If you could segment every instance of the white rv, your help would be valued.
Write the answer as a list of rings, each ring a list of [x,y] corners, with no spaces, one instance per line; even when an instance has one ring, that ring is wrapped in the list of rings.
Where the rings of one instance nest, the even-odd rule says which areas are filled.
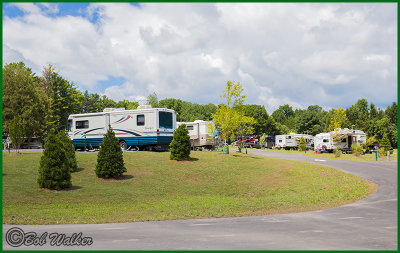
[[[176,114],[174,110],[163,108],[152,108],[148,105],[140,106],[135,110],[126,110],[123,108],[106,108],[102,112],[94,113],[74,114],[69,116],[67,125],[67,129],[69,136],[73,141],[75,148],[95,148],[99,147],[103,140],[103,136],[107,131],[109,125],[110,125],[119,141],[122,149],[126,150],[131,148],[153,150],[161,150],[168,149],[170,143],[173,137],[173,132],[176,127]]]
[[[313,148],[312,147],[314,143],[314,138],[312,135],[302,134],[291,133],[287,135],[276,135],[275,138],[275,147],[278,149],[297,149],[301,138],[302,136],[305,140],[307,149]]]
[[[212,133],[207,124],[211,123],[210,122],[201,120],[197,120],[193,122],[177,122],[177,125],[185,124],[189,132],[190,139],[191,141],[191,145],[195,144],[194,145],[194,147],[205,147],[210,148],[216,144],[214,144],[213,135],[216,133]]]
[[[314,140],[315,144],[314,147],[315,151],[333,151],[334,147],[342,150],[350,149],[353,144],[357,145],[361,145],[366,144],[366,135],[363,131],[359,130],[351,130],[347,128],[341,129],[340,128],[328,133],[321,133],[316,135]]]

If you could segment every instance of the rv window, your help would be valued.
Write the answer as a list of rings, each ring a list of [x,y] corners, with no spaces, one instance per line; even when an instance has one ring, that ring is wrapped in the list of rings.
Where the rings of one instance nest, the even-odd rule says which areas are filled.
[[[329,139],[323,139],[323,142],[329,142]]]
[[[291,139],[291,136],[287,136],[286,139]]]
[[[341,140],[341,142],[346,143],[347,141],[347,139],[345,138]]]
[[[145,124],[145,119],[144,115],[137,115],[137,126],[144,126]]]
[[[72,130],[72,120],[68,120],[67,124],[66,129],[67,132],[71,132]]]
[[[283,140],[279,140],[280,144],[282,141]]]
[[[80,129],[89,128],[89,121],[87,120],[83,120],[85,121],[76,121],[76,129]]]
[[[162,128],[172,129],[173,127],[173,114],[169,112],[165,112],[161,111],[159,113],[159,127]]]
[[[194,129],[193,125],[191,125],[189,126],[188,124],[187,129],[189,130],[193,130]]]

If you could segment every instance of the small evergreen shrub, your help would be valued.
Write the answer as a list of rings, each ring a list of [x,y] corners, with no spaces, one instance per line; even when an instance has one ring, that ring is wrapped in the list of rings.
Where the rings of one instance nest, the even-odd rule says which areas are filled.
[[[333,150],[333,154],[334,153],[336,158],[339,158],[340,157],[342,152],[341,151],[339,148],[334,148]]]
[[[304,138],[302,136],[299,142],[298,150],[300,151],[304,151],[306,147],[306,143]]]
[[[102,178],[114,178],[116,179],[122,176],[123,173],[127,171],[127,170],[124,164],[123,155],[119,142],[119,140],[115,135],[114,131],[112,130],[111,126],[109,126],[106,134],[104,135],[103,142],[100,147],[97,158],[97,162],[95,170],[97,177]]]
[[[66,155],[67,167],[71,170],[69,171],[73,172],[77,171],[78,167],[77,166],[77,162],[76,158],[75,149],[72,141],[69,137],[67,133],[64,131],[60,131],[57,135],[62,144],[64,149],[65,149]]]
[[[385,152],[386,153],[391,150],[391,146],[390,141],[385,132],[381,140],[379,149],[383,149]]]
[[[351,147],[352,152],[354,155],[354,156],[358,157],[362,154],[363,150],[362,146],[353,144]]]
[[[185,124],[182,124],[174,131],[173,135],[173,139],[170,145],[170,159],[173,160],[177,160],[179,161],[184,160],[188,160],[190,157],[191,144],[190,141],[189,133],[187,129]]]
[[[67,165],[66,153],[64,147],[63,149],[63,144],[53,131],[51,132],[47,138],[44,148],[43,154],[41,158],[40,163],[38,179],[38,183],[41,188],[46,188],[50,189],[59,190],[71,187],[71,177],[70,170]]]

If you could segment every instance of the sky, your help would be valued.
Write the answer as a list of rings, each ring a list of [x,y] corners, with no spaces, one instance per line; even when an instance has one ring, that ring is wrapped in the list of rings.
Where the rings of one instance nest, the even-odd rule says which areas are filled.
[[[172,98],[203,104],[222,102],[221,94],[229,80],[242,83],[246,97],[245,104],[263,104],[270,114],[281,105],[288,104],[294,108],[305,109],[310,105],[318,104],[327,110],[334,108],[347,108],[363,97],[383,109],[397,100],[397,3],[142,3],[3,3],[3,65],[12,62],[22,61],[40,76],[44,66],[53,65],[60,75],[72,82],[82,91],[96,92],[118,101],[124,99],[144,103],[148,95],[155,92],[159,99]]]

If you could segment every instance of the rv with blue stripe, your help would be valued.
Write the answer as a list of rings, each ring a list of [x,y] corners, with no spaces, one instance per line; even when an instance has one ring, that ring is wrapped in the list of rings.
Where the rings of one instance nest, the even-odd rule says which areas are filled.
[[[148,105],[140,106],[135,110],[126,110],[123,108],[106,108],[102,112],[94,113],[74,114],[69,116],[67,126],[68,135],[72,139],[75,149],[94,148],[99,148],[103,141],[103,137],[110,125],[119,141],[120,145],[123,150],[164,150],[168,149],[173,137],[173,132],[177,127],[175,111],[167,108],[152,108]]]

